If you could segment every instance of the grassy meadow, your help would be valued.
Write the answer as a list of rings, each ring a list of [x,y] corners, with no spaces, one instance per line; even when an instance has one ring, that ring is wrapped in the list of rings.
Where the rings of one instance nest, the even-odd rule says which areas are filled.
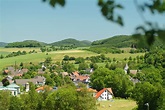
[[[71,58],[71,56],[74,57],[82,57],[86,58],[87,57],[99,55],[99,54],[94,53],[89,51],[83,50],[73,49],[75,50],[67,50],[55,51],[42,53],[39,48],[0,48],[0,55],[3,54],[1,55],[6,55],[12,52],[16,52],[20,50],[20,51],[24,51],[28,52],[34,50],[38,52],[36,53],[29,54],[17,56],[16,57],[12,57],[8,58],[0,59],[0,70],[1,70],[6,67],[12,65],[16,64],[15,63],[15,61],[18,66],[22,61],[25,65],[30,63],[31,61],[34,64],[36,64],[44,61],[46,59],[44,58],[51,57],[53,60],[53,62],[59,61],[63,61],[61,60],[63,59],[65,55],[69,55]],[[123,60],[126,56],[127,58],[131,56],[133,58],[137,56],[138,55],[143,55],[143,53],[133,54],[127,53],[117,54],[113,54],[109,53],[104,55],[107,57],[114,58],[116,58],[118,60]],[[100,63],[99,65],[104,66],[105,64]]]
[[[112,101],[98,101],[97,104],[97,109],[100,110],[132,110],[132,109],[137,107],[136,102],[131,100],[121,99],[115,99],[111,102]]]

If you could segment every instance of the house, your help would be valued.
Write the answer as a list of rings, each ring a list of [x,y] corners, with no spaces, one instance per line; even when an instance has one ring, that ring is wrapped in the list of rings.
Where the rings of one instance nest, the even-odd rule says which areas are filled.
[[[5,77],[9,82],[10,84],[13,83],[14,83],[13,78],[13,77],[9,75]]]
[[[17,76],[22,76],[23,74],[28,72],[28,69],[16,69],[13,67],[8,67],[5,71],[4,69],[4,74],[7,74],[5,75],[10,74],[12,77]]]
[[[88,73],[93,73],[94,69],[93,71],[93,68],[87,68],[85,71]]]
[[[130,70],[130,74],[136,75],[138,71],[139,70]]]
[[[141,81],[139,79],[130,77],[130,79],[133,83],[134,84],[139,83]]]
[[[90,77],[89,76],[81,75],[73,79],[74,82],[81,82],[86,84],[90,82]]]
[[[79,72],[77,71],[74,72],[73,73],[72,71],[71,76],[76,77],[77,77],[79,76]]]
[[[20,94],[20,87],[14,83],[13,83],[9,85],[5,87],[5,86],[0,85],[0,90],[8,90],[12,92],[10,93],[14,96],[18,96],[16,95]]]
[[[124,68],[125,73],[127,74],[128,72],[129,67],[127,63]]]
[[[36,90],[38,93],[43,92],[46,90],[51,91],[53,88],[45,85],[45,86],[38,87]]]
[[[9,70],[4,70],[3,74],[6,75],[10,74],[9,73]]]
[[[38,74],[44,74],[46,72],[42,70],[44,69],[38,69]]]
[[[69,72],[63,72],[61,73],[63,77],[66,76],[70,75],[67,73]]]
[[[31,79],[15,79],[15,83],[21,85],[25,87],[28,82],[31,82],[36,85],[41,85],[41,86],[45,85],[46,78],[42,76],[37,76]]]
[[[96,95],[96,99],[99,101],[105,101],[109,100],[113,98],[113,93],[111,88],[103,88],[103,89],[99,91]]]

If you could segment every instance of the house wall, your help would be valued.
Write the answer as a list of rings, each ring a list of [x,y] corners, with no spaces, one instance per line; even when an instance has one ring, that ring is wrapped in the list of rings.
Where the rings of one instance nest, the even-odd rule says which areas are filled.
[[[98,99],[100,101],[104,101],[112,99],[112,95],[109,91],[105,90]]]

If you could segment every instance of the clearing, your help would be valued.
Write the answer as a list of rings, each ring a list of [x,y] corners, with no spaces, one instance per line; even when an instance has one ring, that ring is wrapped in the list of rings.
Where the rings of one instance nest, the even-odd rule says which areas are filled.
[[[97,102],[97,106],[98,110],[132,110],[132,109],[137,107],[136,102],[132,100],[126,99],[128,100],[124,99],[113,99],[113,101],[99,101]]]

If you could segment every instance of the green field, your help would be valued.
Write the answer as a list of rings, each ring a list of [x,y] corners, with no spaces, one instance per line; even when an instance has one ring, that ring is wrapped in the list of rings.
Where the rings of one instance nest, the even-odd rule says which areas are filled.
[[[24,55],[13,57],[8,58],[0,59],[0,70],[1,70],[6,67],[12,65],[16,64],[15,63],[15,61],[18,66],[22,61],[25,64],[29,64],[31,61],[33,64],[37,64],[44,61],[46,59],[44,58],[51,57],[53,60],[53,62],[59,61],[63,61],[61,60],[63,59],[65,55],[69,55],[71,58],[71,56],[74,57],[82,57],[86,58],[87,57],[99,55],[99,54],[94,53],[89,51],[83,50],[73,49],[75,50],[69,50],[57,51],[42,53],[40,52],[39,48],[0,48],[0,53],[6,53],[6,54],[10,52],[17,51],[22,51],[24,50],[28,52],[29,51],[35,50],[39,53],[36,53]],[[115,58],[118,60],[122,60],[126,57],[128,58],[130,56],[133,58],[137,56],[138,55],[143,55],[143,53],[133,54],[128,53],[116,54],[112,54],[110,53],[105,55],[106,57]],[[103,66],[105,64],[98,64]]]
[[[40,50],[40,48],[6,48],[0,47],[0,53],[3,52],[11,52],[24,51],[28,52],[31,51],[35,50],[35,51],[39,52]]]
[[[112,101],[99,101],[97,102],[97,106],[98,110],[132,110],[132,109],[137,107],[136,102],[131,100],[119,99],[115,99],[111,102]]]

